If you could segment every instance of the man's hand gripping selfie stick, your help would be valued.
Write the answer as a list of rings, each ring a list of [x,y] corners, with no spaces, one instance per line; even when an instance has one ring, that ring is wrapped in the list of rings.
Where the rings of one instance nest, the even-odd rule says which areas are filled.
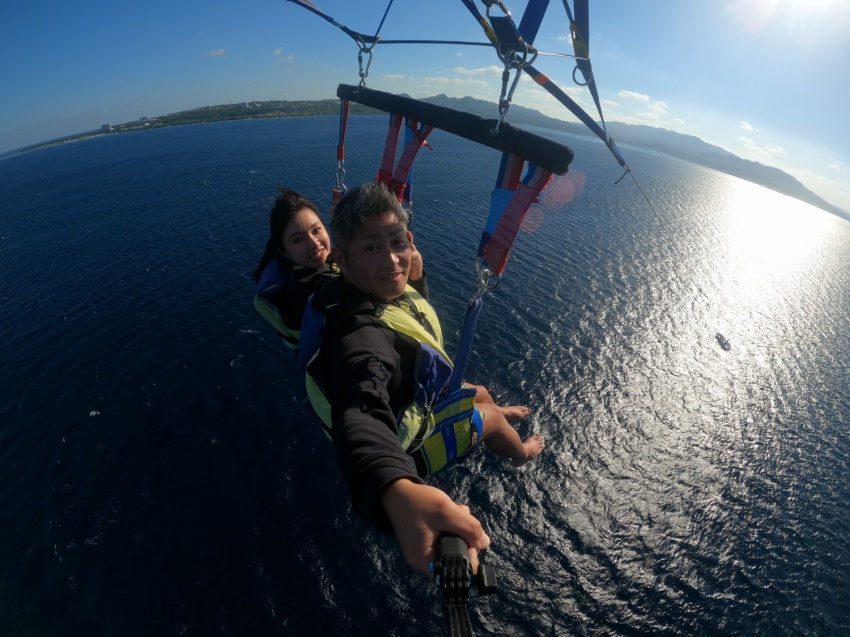
[[[438,538],[436,550],[436,559],[432,566],[435,582],[442,592],[444,609],[450,637],[473,637],[467,606],[470,586],[476,585],[479,595],[489,595],[496,592],[497,587],[495,571],[491,565],[479,564],[478,573],[473,575],[467,545],[461,538],[448,534],[443,534]]]

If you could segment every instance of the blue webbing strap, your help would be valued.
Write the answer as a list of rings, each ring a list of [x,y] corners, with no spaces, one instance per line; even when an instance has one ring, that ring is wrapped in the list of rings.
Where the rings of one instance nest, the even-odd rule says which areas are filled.
[[[308,0],[287,0],[308,10],[324,19],[344,32],[357,42],[367,44],[373,44],[378,40],[377,36],[369,36],[356,32],[341,24],[326,14],[315,5]]]
[[[527,6],[519,25],[519,32],[524,40],[530,44],[534,41],[549,3],[549,0],[530,0]]]
[[[482,304],[481,297],[476,297],[470,300],[465,317],[457,353],[455,359],[455,364],[449,387],[451,392],[458,390],[461,386],[466,367],[468,363],[474,336]]]
[[[589,49],[589,12],[587,0],[574,0],[575,10],[575,18],[570,10],[567,0],[562,0],[570,22],[570,28],[576,60],[576,68],[581,72],[584,82],[592,96],[602,124],[602,128],[606,135],[606,145],[608,142],[608,136],[597,87],[593,74]],[[574,69],[573,78],[576,83],[580,84],[576,78]]]
[[[581,121],[597,135],[606,145],[622,167],[630,170],[620,150],[614,141],[587,113],[553,82],[545,75],[529,65],[522,69],[531,76],[534,81],[562,103],[566,107]]]

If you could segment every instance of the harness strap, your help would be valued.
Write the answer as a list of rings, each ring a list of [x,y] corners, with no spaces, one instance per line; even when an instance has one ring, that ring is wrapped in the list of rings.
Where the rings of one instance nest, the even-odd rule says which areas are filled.
[[[390,115],[389,126],[380,168],[375,181],[383,184],[396,195],[399,201],[410,206],[412,202],[412,165],[419,150],[424,146],[428,146],[427,137],[435,127],[422,124],[410,118],[405,118],[406,126],[405,146],[401,156],[394,168],[396,154],[402,119],[402,115],[394,113]]]
[[[477,258],[483,260],[485,248],[492,238],[499,221],[510,201],[519,184],[525,164],[524,160],[517,155],[505,152],[502,156],[494,190],[491,192],[489,212],[479,244]]]
[[[378,173],[375,181],[387,185],[392,178],[393,169],[395,162],[397,147],[403,116],[396,114],[390,114],[387,133],[381,162]]]
[[[528,170],[522,184],[518,186],[513,196],[504,210],[494,231],[493,236],[484,249],[484,258],[486,263],[497,276],[504,271],[514,239],[529,208],[552,178],[552,172],[530,163]]]
[[[427,138],[435,127],[419,123],[413,120],[407,119],[407,125],[408,138],[405,148],[387,187],[398,196],[400,202],[412,205],[412,165],[420,149],[426,146],[432,148],[427,143]]]
[[[499,171],[497,175],[497,182],[496,187],[511,190],[516,190],[523,173],[524,161],[521,157],[511,153],[504,153],[500,165]]]
[[[465,316],[460,340],[457,353],[455,359],[455,365],[449,385],[450,391],[454,392],[461,387],[468,362],[475,332],[482,305],[482,301],[480,297],[473,296],[467,308],[467,312]]]
[[[487,290],[498,285],[498,280],[506,265],[512,244],[527,211],[552,178],[552,172],[530,163],[523,183],[517,183],[524,162],[517,156],[504,152],[495,188],[492,192],[490,212],[480,242],[478,256],[483,265],[479,270],[479,279],[468,304],[455,361],[455,366],[449,387],[454,390],[461,386],[469,357],[482,304],[481,295]],[[495,284],[489,281],[495,275]]]
[[[347,190],[344,182],[345,174],[344,162],[345,156],[345,139],[350,108],[350,102],[346,99],[340,98],[339,140],[337,147],[337,167],[335,185],[332,192],[332,201],[334,205],[343,197]]]

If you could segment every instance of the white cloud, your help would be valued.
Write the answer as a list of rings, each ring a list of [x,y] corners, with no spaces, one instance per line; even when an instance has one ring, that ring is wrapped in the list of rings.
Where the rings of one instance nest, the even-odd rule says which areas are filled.
[[[649,102],[649,95],[633,92],[634,91],[623,90],[618,93],[620,97],[643,102]]]
[[[274,50],[274,55],[279,57],[283,50],[283,47],[279,47]]]
[[[452,70],[461,75],[502,75],[503,68],[494,65],[492,66],[474,69],[466,69],[462,67],[456,67]]]
[[[409,77],[402,74],[383,74],[381,77],[391,82],[398,82],[403,81],[409,79],[414,79],[411,77]]]
[[[737,139],[741,142],[744,148],[744,156],[749,159],[770,165],[775,165],[777,159],[787,159],[788,155],[782,146],[771,144],[766,144],[760,145],[753,139],[749,137],[739,136]]]
[[[205,55],[209,57],[219,57],[226,56],[227,54],[226,50],[222,48],[218,49],[212,50],[206,52]]]
[[[768,144],[769,145],[764,146],[764,150],[772,156],[777,157],[788,158],[788,156],[784,149],[780,146]]]
[[[754,132],[754,127],[753,129],[752,125],[745,121],[741,121],[740,124],[741,129],[747,132]]]
[[[649,110],[647,111],[636,113],[637,118],[643,118],[648,125],[659,126],[663,125],[672,127],[672,125],[666,118],[668,114],[668,108],[665,102],[656,101],[649,104]]]
[[[280,57],[279,56],[278,61],[282,63],[290,63],[294,62],[296,58],[293,54],[291,54],[284,57]]]

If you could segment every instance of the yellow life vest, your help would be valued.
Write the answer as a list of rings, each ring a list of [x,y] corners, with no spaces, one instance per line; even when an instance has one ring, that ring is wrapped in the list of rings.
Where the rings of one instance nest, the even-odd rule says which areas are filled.
[[[279,258],[274,258],[266,267],[261,274],[253,302],[256,312],[270,323],[288,347],[298,356],[301,329],[300,318],[309,294],[329,279],[338,274],[338,269],[334,264],[312,271]],[[292,309],[285,314],[291,317],[288,321],[282,312],[282,303]]]
[[[417,355],[415,376],[417,388],[409,403],[396,415],[399,439],[403,449],[410,455],[423,454],[428,473],[434,472],[455,458],[467,452],[472,445],[471,426],[479,428],[481,423],[471,423],[474,407],[475,389],[464,388],[448,399],[444,395],[447,390],[453,366],[449,357],[444,350],[441,328],[437,316],[430,304],[414,289],[408,285],[403,296],[388,303],[375,303],[372,314],[383,326],[418,341],[420,347]],[[321,421],[326,435],[332,438],[331,406],[316,380],[311,366],[319,354],[317,334],[325,317],[313,306],[312,299],[305,313],[301,334],[311,333],[302,337],[302,363],[304,367],[307,392],[313,407]],[[316,345],[307,345],[312,340]]]

